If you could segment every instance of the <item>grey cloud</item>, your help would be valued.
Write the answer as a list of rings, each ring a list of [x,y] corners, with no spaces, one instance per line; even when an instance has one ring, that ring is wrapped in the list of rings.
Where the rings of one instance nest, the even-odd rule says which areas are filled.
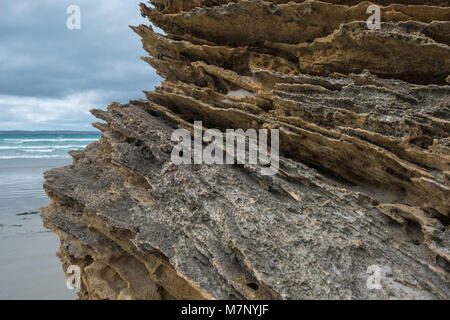
[[[19,107],[13,100],[25,102],[32,98],[40,108],[45,105],[44,101],[62,101],[68,113],[64,113],[65,118],[42,117],[40,123],[24,120],[20,127],[28,125],[32,128],[48,125],[49,130],[65,121],[74,126],[86,126],[91,117],[81,118],[76,114],[77,107],[69,108],[65,102],[74,102],[73,97],[79,95],[91,96],[91,107],[103,107],[111,101],[127,102],[128,100],[143,97],[142,90],[149,90],[159,83],[160,79],[150,67],[139,58],[147,53],[141,48],[140,39],[128,26],[147,22],[140,16],[138,4],[140,0],[69,0],[42,0],[38,1],[22,0],[1,1],[0,10],[2,17],[0,21],[0,94],[4,99],[1,107],[0,129],[15,129],[20,121],[14,117],[18,113],[10,109]],[[69,30],[66,26],[67,15],[66,10],[71,3],[81,7],[81,30]],[[52,112],[44,108],[42,112]]]

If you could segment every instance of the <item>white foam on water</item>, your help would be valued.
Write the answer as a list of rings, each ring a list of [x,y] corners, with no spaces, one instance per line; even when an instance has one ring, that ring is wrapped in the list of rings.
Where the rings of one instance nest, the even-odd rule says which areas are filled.
[[[50,148],[57,149],[64,149],[79,148],[83,148],[85,147],[84,143],[83,145],[72,145],[56,146],[52,145],[34,146],[0,146],[0,150],[22,150],[20,149],[29,150],[27,149],[33,150],[46,149]]]
[[[48,153],[53,152],[56,150],[54,149],[40,149],[36,150],[24,150],[24,152],[29,152],[29,153],[33,152]]]
[[[71,139],[69,138],[47,139],[11,139],[7,138],[9,139],[3,139],[3,141],[13,142],[14,143],[33,142],[55,142],[74,141],[84,141],[82,142],[96,141],[99,139],[97,138],[84,138],[80,139],[76,138]]]
[[[14,156],[0,156],[0,160],[17,159],[37,159],[54,158],[58,158],[62,159],[71,158],[71,156],[69,155],[40,155],[42,156],[36,155],[18,155]]]

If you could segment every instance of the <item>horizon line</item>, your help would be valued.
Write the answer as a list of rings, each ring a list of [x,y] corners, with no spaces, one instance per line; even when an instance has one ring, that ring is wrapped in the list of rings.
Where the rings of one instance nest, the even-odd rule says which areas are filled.
[[[38,133],[36,132],[44,133],[48,132],[48,133],[52,132],[69,133],[101,133],[101,131],[99,130],[57,130],[59,129],[53,130],[17,130],[11,129],[13,130],[0,130],[0,134],[3,133],[9,133],[13,132],[20,133]]]

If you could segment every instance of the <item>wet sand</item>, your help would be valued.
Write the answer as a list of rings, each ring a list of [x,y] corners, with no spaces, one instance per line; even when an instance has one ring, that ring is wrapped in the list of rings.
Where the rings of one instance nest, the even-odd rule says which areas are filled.
[[[55,255],[58,249],[59,241],[57,236],[43,227],[41,217],[37,214],[20,215],[26,212],[37,212],[39,207],[47,205],[49,201],[42,188],[43,179],[42,175],[44,171],[70,164],[72,160],[68,159],[20,159],[0,160],[0,299],[77,299],[76,292],[66,288],[66,280],[60,262]]]

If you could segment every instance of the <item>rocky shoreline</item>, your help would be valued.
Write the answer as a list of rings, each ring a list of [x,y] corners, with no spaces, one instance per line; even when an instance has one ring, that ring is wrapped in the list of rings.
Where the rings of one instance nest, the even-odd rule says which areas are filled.
[[[149,25],[133,26],[149,56],[144,58],[165,80],[153,91],[146,92],[147,100],[132,101],[128,104],[111,103],[107,111],[93,110],[103,137],[82,151],[72,151],[73,165],[46,172],[44,187],[52,203],[41,211],[45,226],[59,235],[61,243],[58,255],[66,269],[73,264],[81,268],[82,285],[79,295],[80,299],[450,299],[449,169],[450,157],[450,87],[446,82],[450,73],[450,8],[447,1],[411,1],[407,0],[362,2],[354,0],[314,1],[210,0],[152,0],[150,5],[141,4],[141,14],[167,34],[159,34]],[[280,171],[274,176],[261,176],[259,165],[175,165],[171,162],[172,132],[181,127],[193,133],[193,121],[202,121],[206,128],[280,130]],[[372,3],[380,6],[382,23],[379,31],[366,28],[367,8]],[[381,288],[369,288],[368,280],[374,267],[386,268]]]

